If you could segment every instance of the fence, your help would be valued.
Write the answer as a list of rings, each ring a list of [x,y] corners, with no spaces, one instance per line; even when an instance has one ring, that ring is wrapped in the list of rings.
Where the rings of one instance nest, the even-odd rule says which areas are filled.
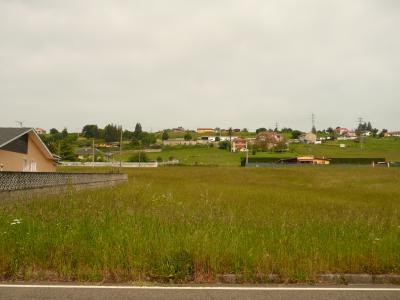
[[[155,162],[121,162],[61,162],[62,167],[63,166],[76,167],[112,167],[116,168],[120,167],[125,168],[156,168],[161,166],[174,165],[178,165],[180,161],[176,160],[171,160],[173,161],[159,162],[155,161]]]
[[[101,173],[61,173],[27,172],[0,172],[0,194],[3,192],[7,192],[36,189],[51,188],[73,186],[96,186],[111,185],[120,182],[127,181],[128,177],[127,174]]]

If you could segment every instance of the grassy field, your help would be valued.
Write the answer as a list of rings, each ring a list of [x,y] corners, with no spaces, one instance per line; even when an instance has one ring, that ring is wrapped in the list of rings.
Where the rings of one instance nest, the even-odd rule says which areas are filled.
[[[275,157],[279,158],[306,155],[324,156],[329,158],[340,157],[366,157],[385,158],[390,161],[400,161],[400,138],[395,138],[391,139],[387,138],[386,139],[364,138],[363,150],[361,150],[360,144],[353,141],[340,141],[328,142],[321,145],[291,144],[289,152],[284,153],[262,152],[257,152],[256,157]],[[184,165],[208,165],[231,166],[239,166],[241,157],[246,155],[243,153],[231,153],[226,150],[221,150],[216,147],[208,148],[204,147],[178,147],[170,148],[159,153],[148,153],[147,155],[151,160],[155,160],[160,156],[163,160],[167,160],[171,157],[178,159]],[[134,154],[134,150],[123,151],[122,160],[126,161]],[[340,148],[340,144],[345,144],[347,148]],[[119,155],[117,154],[114,159],[119,160]],[[254,157],[251,153],[249,157]]]
[[[363,148],[362,150],[360,144],[353,141],[338,141],[330,142],[320,145],[292,144],[290,149],[297,154],[310,154],[318,156],[332,157],[381,157],[391,161],[400,161],[400,138],[394,138],[378,139],[374,138],[365,138],[363,144]],[[345,144],[347,148],[339,148],[340,144]]]
[[[244,155],[243,153],[232,153],[227,150],[222,150],[215,147],[208,148],[203,146],[204,147],[176,147],[164,150],[158,153],[146,153],[147,157],[152,160],[155,160],[159,157],[166,161],[171,157],[173,157],[179,160],[181,164],[186,165],[203,165],[236,166],[240,165],[240,157]],[[124,151],[122,155],[122,160],[126,161],[133,155],[134,151]],[[115,158],[117,161],[120,157],[117,155]]]
[[[212,282],[219,273],[243,274],[245,281],[256,282],[262,274],[276,273],[283,280],[294,282],[309,282],[314,280],[316,274],[329,272],[360,273],[400,273],[400,169],[373,168],[365,167],[352,168],[334,167],[322,168],[302,167],[257,169],[226,167],[174,167],[169,168],[130,170],[128,183],[116,187],[77,192],[71,191],[63,195],[41,196],[33,200],[0,203],[0,278],[7,280],[19,279],[99,281],[144,281],[148,280]]]

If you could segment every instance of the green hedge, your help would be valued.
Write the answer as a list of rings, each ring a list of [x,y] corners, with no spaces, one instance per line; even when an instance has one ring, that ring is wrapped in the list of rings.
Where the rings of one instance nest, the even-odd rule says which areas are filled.
[[[357,157],[353,157],[351,158],[330,158],[331,162],[331,164],[354,164],[363,165],[372,164],[372,162],[381,162],[386,161],[385,158],[371,158]],[[283,159],[283,157],[249,157],[249,163],[276,163],[281,159]],[[241,161],[241,166],[245,166],[246,158],[242,156]]]
[[[248,161],[250,162],[248,163],[275,163],[279,161],[283,157],[249,157]],[[246,159],[247,158],[243,157],[241,159],[241,166],[245,166]]]
[[[382,162],[387,160],[384,158],[370,158],[358,157],[354,157],[352,158],[331,158],[331,164],[372,164],[372,162]]]

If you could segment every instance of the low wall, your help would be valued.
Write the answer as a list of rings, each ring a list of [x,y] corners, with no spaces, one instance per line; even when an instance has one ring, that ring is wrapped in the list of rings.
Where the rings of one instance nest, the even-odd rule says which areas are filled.
[[[30,192],[34,190],[58,190],[70,187],[77,189],[81,189],[89,187],[98,187],[112,185],[129,180],[127,174],[103,173],[59,173],[25,172],[0,172],[0,199],[10,194],[20,192]]]
[[[74,167],[109,167],[120,168],[118,167],[127,168],[156,168],[162,166],[174,165],[178,165],[180,162],[177,160],[171,160],[173,161],[159,162],[155,161],[155,162],[121,162],[61,162],[62,167],[63,166]]]

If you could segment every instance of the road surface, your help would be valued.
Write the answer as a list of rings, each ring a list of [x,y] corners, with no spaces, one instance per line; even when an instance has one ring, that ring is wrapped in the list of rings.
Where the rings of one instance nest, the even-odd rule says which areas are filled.
[[[137,299],[249,299],[298,299],[302,300],[325,299],[329,300],[338,299],[384,299],[393,300],[400,299],[400,286],[332,286],[324,287],[318,286],[314,287],[290,286],[239,286],[233,285],[229,286],[225,285],[209,286],[124,286],[113,285],[105,286],[72,285],[16,284],[0,284],[0,299],[14,300],[25,299],[39,300],[46,299],[57,299],[61,300],[72,299],[98,300]]]

